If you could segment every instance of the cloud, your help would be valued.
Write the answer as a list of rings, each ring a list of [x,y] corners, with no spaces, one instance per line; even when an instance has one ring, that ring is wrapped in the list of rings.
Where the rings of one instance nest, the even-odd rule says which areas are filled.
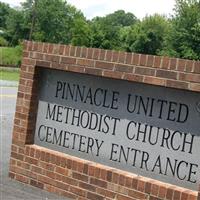
[[[175,0],[167,0],[169,1],[163,0],[112,0],[100,0],[96,1],[92,0],[68,0],[69,3],[73,5],[79,9],[84,13],[86,17],[90,19],[96,16],[103,16],[107,14],[111,13],[117,10],[122,9],[126,11],[126,12],[130,12],[136,15],[136,17],[140,18],[141,19],[147,15],[151,15],[156,13],[161,14],[168,15],[173,13],[173,8],[175,4]]]
[[[77,8],[81,10],[88,19],[91,19],[96,16],[104,16],[117,10],[122,9],[126,11],[126,12],[130,12],[134,14],[136,17],[141,19],[147,15],[151,15],[156,13],[161,14],[168,15],[173,13],[173,9],[175,4],[175,0],[67,0],[67,2],[73,5]],[[0,1],[5,2],[13,6],[20,6],[20,2],[24,2],[26,0],[2,0]]]

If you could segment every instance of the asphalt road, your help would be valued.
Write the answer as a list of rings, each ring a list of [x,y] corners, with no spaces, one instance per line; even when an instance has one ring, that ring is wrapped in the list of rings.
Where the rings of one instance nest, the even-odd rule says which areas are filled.
[[[17,92],[17,87],[8,87],[3,86],[3,88],[0,84],[0,200],[62,200],[66,200],[66,198],[50,193],[47,192],[31,186],[23,184],[14,180],[11,180],[8,176],[9,162],[11,142],[14,116],[16,102]]]

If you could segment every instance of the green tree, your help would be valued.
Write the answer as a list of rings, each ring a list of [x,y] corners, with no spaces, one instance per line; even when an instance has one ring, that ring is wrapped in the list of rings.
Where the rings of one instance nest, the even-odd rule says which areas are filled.
[[[127,33],[126,42],[127,51],[150,54],[159,54],[162,49],[163,49],[165,38],[168,33],[170,29],[170,24],[168,20],[163,16],[155,14],[156,15],[145,17],[140,23],[140,21],[130,29],[128,35]]]
[[[120,42],[120,30],[124,27],[132,25],[137,21],[136,17],[131,13],[126,13],[122,10],[120,10],[115,12],[104,17],[98,17],[94,18],[91,22],[92,40],[92,46],[95,47],[100,48],[122,50],[122,46],[123,46]]]
[[[77,45],[89,45],[88,26],[83,14],[74,7],[68,4],[63,0],[50,0],[52,1],[44,0],[28,0],[22,4],[22,10],[14,10],[9,14],[9,18],[7,21],[7,30],[10,40],[12,44],[17,44],[19,39],[29,39],[31,35],[31,39],[38,41],[57,43],[63,43],[68,44],[71,42]],[[84,35],[86,37],[83,39]]]
[[[172,48],[176,56],[184,58],[193,59],[200,59],[200,1],[198,0],[176,0],[175,14],[172,19],[172,22],[173,28],[168,39],[168,49]]]
[[[9,14],[10,9],[11,9],[8,4],[7,4],[0,2],[0,29],[5,29],[6,27],[6,20]]]
[[[26,16],[24,11],[22,10],[18,10],[12,9],[9,11],[9,15],[6,21],[6,39],[9,41],[10,45],[17,45],[20,39],[28,39],[29,31],[30,30]]]

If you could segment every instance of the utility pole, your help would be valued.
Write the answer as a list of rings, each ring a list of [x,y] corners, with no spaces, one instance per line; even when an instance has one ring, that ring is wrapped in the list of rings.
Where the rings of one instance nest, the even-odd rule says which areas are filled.
[[[31,27],[29,35],[29,40],[32,40],[32,35],[34,30],[36,17],[36,10],[37,4],[37,0],[33,0],[32,16],[32,18]]]

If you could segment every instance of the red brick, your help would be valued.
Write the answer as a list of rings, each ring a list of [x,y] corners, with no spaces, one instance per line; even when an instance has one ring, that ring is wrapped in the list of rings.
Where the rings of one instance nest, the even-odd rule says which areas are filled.
[[[145,193],[150,194],[151,193],[151,189],[152,185],[150,182],[146,182],[145,187]]]
[[[121,63],[125,63],[126,57],[126,53],[124,52],[119,52],[119,62]]]
[[[83,164],[83,162],[79,162],[78,161],[77,172],[82,173],[83,173],[84,162]]]
[[[148,55],[147,62],[146,66],[151,67],[153,67],[154,57],[153,55]]]
[[[157,77],[166,78],[173,79],[177,79],[177,73],[173,71],[159,70],[156,71],[156,75]]]
[[[186,191],[184,192],[182,192],[181,195],[181,200],[189,200],[188,197],[189,196],[188,193],[190,192]]]
[[[113,70],[114,66],[114,65],[115,64],[106,62],[100,61],[96,61],[95,67],[101,69]]]
[[[64,182],[70,185],[78,186],[76,185],[78,185],[78,181],[69,177],[65,176],[62,176],[62,182]]]
[[[180,191],[176,191],[175,189],[173,199],[176,200],[182,200],[180,198],[181,196],[181,192]]]
[[[22,54],[23,57],[27,57],[28,59],[29,55],[29,51],[25,51],[25,49]]]
[[[135,70],[135,74],[144,75],[154,76],[155,74],[155,69],[151,69],[146,67],[136,67]]]
[[[112,61],[112,51],[108,50],[107,49],[106,55],[106,59],[105,57],[106,61]]]
[[[69,187],[69,185],[62,182],[56,181],[55,181],[54,185],[58,188],[66,191],[69,190],[70,185]]]
[[[104,197],[100,195],[94,193],[88,192],[87,194],[87,198],[91,200],[104,200]]]
[[[93,51],[93,55],[92,59],[97,60],[99,59],[100,51],[100,49],[96,48],[94,48]]]
[[[74,57],[76,54],[76,47],[74,46],[70,46],[70,56]]]
[[[155,196],[158,196],[159,188],[160,187],[156,184],[152,184],[151,189],[151,194]],[[145,189],[146,189],[146,188],[145,187]]]
[[[64,55],[65,45],[60,45],[59,51],[59,55]]]
[[[95,192],[96,191],[96,187],[90,184],[83,182],[79,182],[79,187],[89,191]]]
[[[100,49],[99,59],[101,60],[105,60],[106,56],[106,50],[102,49]]]
[[[74,194],[76,194],[76,195],[85,197],[86,195],[86,191],[81,189],[77,187],[70,186],[70,187],[69,191]]]
[[[83,172],[84,174],[88,174],[88,167],[89,169],[87,162],[85,165],[84,163]]]
[[[161,198],[165,198],[166,197],[167,189],[166,187],[160,186],[159,188],[159,192],[158,197]]]
[[[154,59],[154,66],[152,67],[159,68],[161,67],[161,57],[157,56],[155,56]]]
[[[53,44],[49,44],[48,49],[48,53],[51,54],[53,53]]]
[[[84,67],[74,66],[69,66],[68,69],[68,71],[80,73],[83,73],[85,71]]]
[[[104,75],[103,73],[104,77],[114,78],[118,79],[122,79],[123,75],[123,72],[119,72],[109,71],[104,71]]]
[[[138,200],[142,200],[147,199],[148,195],[134,190],[129,190],[128,192],[128,196],[132,197]]]
[[[132,183],[132,187],[133,189],[137,189],[138,187],[138,180],[139,182],[138,178],[133,178]]]
[[[46,61],[57,62],[58,64],[60,57],[61,56],[51,55],[47,55],[49,54],[45,55],[45,59]]]
[[[105,181],[94,178],[90,178],[90,182],[93,186],[94,185],[104,188],[107,188],[107,182]]]
[[[88,48],[82,47],[81,56],[82,58],[86,58],[87,56],[87,54]]]
[[[107,170],[106,170],[102,168],[101,170],[100,168],[100,174],[99,178],[103,180],[107,180]]]
[[[25,162],[27,162],[31,164],[36,165],[38,164],[38,160],[33,158],[29,157],[26,156],[25,158]]]
[[[113,51],[112,54],[112,62],[118,62],[119,56],[119,52]]]
[[[200,74],[192,74],[180,73],[179,76],[179,80],[185,81],[192,82],[200,83]]]
[[[125,63],[128,64],[132,64],[132,58],[133,54],[131,53],[126,53],[126,58]]]
[[[194,64],[194,72],[196,73],[200,73],[200,61],[196,61]]]
[[[141,54],[140,57],[139,65],[142,66],[146,66],[147,62],[147,55]]]
[[[193,72],[194,70],[194,64],[195,62],[191,60],[187,60],[185,70],[187,72]]]
[[[119,185],[120,185],[124,186],[125,184],[126,179],[124,175],[120,175],[119,178]]]
[[[44,61],[38,61],[37,59],[36,64],[36,66],[41,67],[45,67],[49,68],[50,66],[50,62]]]
[[[190,83],[190,90],[200,92],[200,84],[196,83]]]
[[[27,51],[28,50],[29,42],[25,40],[23,42],[23,49]]]
[[[134,54],[136,53],[132,54],[132,64],[135,65],[139,65],[140,54]]]
[[[32,171],[38,173],[39,174],[43,174],[43,168],[36,166],[33,165],[32,167]]]
[[[56,166],[55,168],[55,172],[60,174],[65,175],[67,176],[68,174],[68,170],[65,168],[61,168],[63,167]]]
[[[129,65],[117,64],[115,66],[115,70],[113,71],[123,72],[132,73],[133,71],[133,66]]]
[[[38,49],[38,42],[32,42],[33,46],[32,49],[33,51],[37,51]]]
[[[109,171],[108,170],[106,180],[109,182],[113,181],[112,180],[112,173],[113,172]]]
[[[92,48],[88,48],[87,51],[87,57],[88,59],[92,59],[93,55],[93,49]]]
[[[143,80],[144,76],[140,75],[129,74],[125,74],[124,79],[127,80],[137,82],[143,82]]]
[[[43,51],[41,52],[45,53],[48,53],[48,48],[49,44],[48,43],[44,43],[43,47]]]
[[[25,65],[30,65],[35,66],[36,61],[34,59],[28,58],[23,58],[22,60],[22,64]]]
[[[29,178],[18,174],[15,174],[15,179],[19,181],[27,184],[29,182]]]
[[[133,198],[129,197],[119,194],[117,194],[117,200],[135,200]]]
[[[116,195],[117,194],[112,191],[107,190],[102,188],[97,188],[96,193],[97,193],[105,197],[107,197],[113,199],[115,198]]]
[[[142,180],[138,180],[138,184],[137,187],[138,191],[144,192],[145,190],[145,182]]]
[[[16,152],[11,152],[11,157],[16,159],[19,160],[23,161],[24,159],[24,155],[15,153]]]
[[[182,89],[188,89],[189,87],[189,83],[185,82],[170,80],[166,80],[166,86],[169,87],[177,88]]]
[[[76,64],[76,58],[66,57],[61,57],[61,63],[70,64]]]
[[[97,75],[101,76],[102,74],[102,70],[98,69],[89,68],[85,68],[85,73],[93,75]]]
[[[69,56],[70,54],[70,50],[71,46],[70,45],[66,45],[68,46],[65,46],[64,53],[65,56]]]
[[[145,76],[144,79],[144,83],[146,83],[156,85],[164,86],[165,84],[165,79],[153,77],[151,76]]]
[[[88,176],[78,173],[74,172],[73,171],[72,176],[73,178],[79,180],[80,180],[84,182],[88,182],[89,179]]]
[[[55,172],[44,169],[47,171],[45,171],[45,175],[53,179],[55,179]]]
[[[193,194],[189,194],[188,199],[189,200],[197,200],[198,197],[197,196]],[[200,197],[199,196],[199,198],[200,198]]]
[[[95,62],[93,60],[85,59],[77,59],[77,65],[85,66],[90,67],[94,67]]]
[[[178,59],[178,68],[177,66],[178,70],[179,71],[184,72],[185,71],[186,61],[187,60],[182,59]]]
[[[170,59],[167,57],[163,57],[162,59],[161,68],[164,69],[169,69]]]
[[[31,179],[30,181],[30,185],[34,186],[35,187],[39,187],[37,188],[43,189],[44,188],[44,184],[40,182],[38,182],[34,180]]]
[[[178,62],[176,58],[171,58],[170,60],[169,69],[172,70],[176,70],[177,68],[177,62]]]

